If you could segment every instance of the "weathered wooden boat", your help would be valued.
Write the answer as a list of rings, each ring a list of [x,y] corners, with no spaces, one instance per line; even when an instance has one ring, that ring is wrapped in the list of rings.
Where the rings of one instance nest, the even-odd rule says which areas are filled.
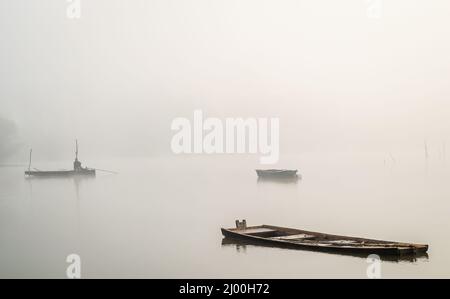
[[[45,177],[56,177],[79,176],[96,176],[96,169],[86,167],[82,167],[81,163],[78,159],[78,143],[76,140],[75,160],[73,163],[73,170],[69,170],[47,171],[40,170],[34,169],[36,170],[31,170],[31,158],[32,150],[30,150],[30,160],[28,170],[24,172],[26,176]]]
[[[29,176],[50,177],[72,176],[79,176],[77,175],[86,176],[94,176],[96,175],[96,171],[95,169],[87,168],[83,168],[80,170],[69,170],[51,171],[33,170],[25,171],[25,175]]]
[[[236,228],[221,229],[223,235],[228,238],[244,240],[280,247],[290,248],[346,254],[367,256],[371,254],[386,255],[418,255],[426,253],[429,245],[395,242],[361,238],[344,236],[321,233],[289,228],[267,225],[253,226],[247,227],[245,219],[241,222],[236,219]]]
[[[260,169],[257,169],[256,172],[259,178],[288,178],[297,177],[297,170],[274,169],[268,169],[264,170]]]

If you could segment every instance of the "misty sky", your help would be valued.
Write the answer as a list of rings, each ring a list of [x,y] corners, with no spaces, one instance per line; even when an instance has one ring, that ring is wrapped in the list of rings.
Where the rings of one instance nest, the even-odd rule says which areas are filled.
[[[381,19],[368,18],[366,0],[271,0],[136,0],[130,1],[108,0],[82,0],[81,19],[68,19],[66,15],[67,2],[63,0],[30,1],[26,0],[0,0],[0,124],[13,123],[15,139],[0,126],[1,147],[12,142],[22,145],[16,151],[22,156],[31,145],[40,158],[64,158],[72,150],[75,137],[80,140],[84,153],[91,156],[126,155],[151,155],[170,152],[171,122],[174,117],[193,117],[193,109],[202,109],[207,117],[280,117],[281,152],[298,153],[316,151],[378,151],[383,152],[421,150],[425,139],[432,145],[438,146],[450,137],[450,2],[445,0],[383,0]]]

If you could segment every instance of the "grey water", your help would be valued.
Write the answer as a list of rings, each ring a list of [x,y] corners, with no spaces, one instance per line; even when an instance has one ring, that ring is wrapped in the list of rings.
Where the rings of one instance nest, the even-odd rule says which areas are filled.
[[[450,240],[448,236],[450,203],[449,166],[440,160],[425,160],[419,153],[397,157],[395,161],[377,153],[360,155],[343,154],[284,156],[280,163],[287,168],[298,168],[303,179],[295,182],[258,181],[254,169],[259,167],[257,158],[253,156],[164,156],[152,158],[89,161],[85,164],[118,171],[117,175],[99,172],[94,178],[24,178],[24,168],[11,166],[0,167],[0,278],[14,277],[65,278],[68,265],[65,257],[75,252],[81,259],[81,274],[83,278],[291,278],[330,278],[339,277],[366,278],[367,262],[365,258],[222,242],[221,227],[233,227],[235,219],[246,219],[249,225],[270,224],[345,235],[430,244],[428,256],[409,260],[383,261],[381,271],[383,278],[408,277],[450,277]],[[71,166],[68,162],[48,163],[36,161],[40,169],[58,169]]]

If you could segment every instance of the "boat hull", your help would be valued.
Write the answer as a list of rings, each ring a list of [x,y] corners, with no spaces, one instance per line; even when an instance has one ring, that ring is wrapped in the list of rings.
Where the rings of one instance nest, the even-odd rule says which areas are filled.
[[[367,256],[371,254],[377,254],[383,256],[395,255],[393,256],[424,254],[428,249],[428,245],[411,244],[377,240],[334,235],[320,233],[294,229],[265,225],[260,226],[243,229],[228,229],[222,228],[221,230],[224,237],[239,240],[251,241],[252,243],[269,245],[275,247],[298,249],[314,251],[345,254],[361,256]],[[280,237],[270,237],[274,234],[269,230],[278,232],[280,234],[286,234],[286,237],[293,236],[296,234],[308,235],[321,240],[316,242],[298,242],[280,239]],[[254,229],[261,229],[263,228],[268,229],[267,233],[251,234],[253,235],[243,233],[243,231]],[[359,246],[351,245],[329,245],[333,241],[339,241],[353,242]]]
[[[60,177],[81,176],[95,176],[96,174],[96,170],[94,169],[83,169],[85,170],[80,170],[74,171],[76,170],[56,171],[25,171],[25,175],[29,176],[42,177]]]
[[[257,169],[256,172],[259,178],[293,178],[297,177],[297,170],[277,170],[273,169],[267,170],[263,170]]]

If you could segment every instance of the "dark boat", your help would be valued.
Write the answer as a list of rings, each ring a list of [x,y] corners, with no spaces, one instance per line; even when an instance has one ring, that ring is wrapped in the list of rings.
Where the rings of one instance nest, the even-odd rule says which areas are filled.
[[[96,169],[86,167],[82,167],[81,163],[78,159],[78,144],[76,140],[75,162],[74,160],[73,165],[73,170],[66,170],[50,171],[34,170],[30,170],[31,166],[31,155],[32,151],[30,151],[30,161],[28,171],[25,171],[25,175],[29,176],[44,177],[56,177],[79,176],[96,176]]]
[[[30,176],[51,177],[58,176],[56,177],[67,176],[74,176],[83,175],[94,176],[96,175],[96,171],[95,169],[87,168],[83,168],[79,170],[70,170],[50,171],[45,171],[35,170],[25,171],[25,175]]]
[[[426,253],[428,249],[428,245],[406,243],[368,239],[327,234],[302,230],[268,225],[253,226],[247,227],[245,219],[241,223],[236,219],[236,228],[222,229],[222,233],[225,237],[240,240],[245,240],[277,247],[291,248],[342,254],[359,255],[364,255],[377,254],[382,256],[395,255],[393,256],[408,255],[420,255]]]
[[[269,169],[265,170],[257,169],[256,172],[259,178],[296,178],[297,176],[297,170],[274,169]]]

